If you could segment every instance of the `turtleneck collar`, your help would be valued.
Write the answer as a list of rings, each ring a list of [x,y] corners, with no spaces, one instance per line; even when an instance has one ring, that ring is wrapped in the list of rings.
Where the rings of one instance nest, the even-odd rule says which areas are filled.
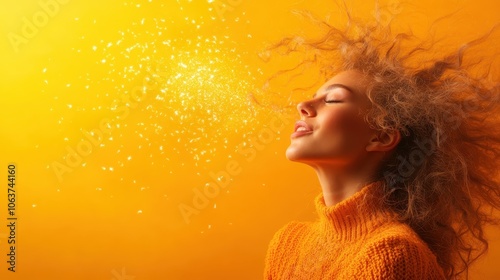
[[[350,197],[332,206],[326,206],[322,192],[316,196],[315,201],[316,210],[319,216],[318,221],[319,231],[328,237],[340,240],[353,240],[358,239],[374,230],[378,225],[396,218],[396,214],[389,209],[381,202],[382,190],[382,181],[376,181],[366,185],[360,190]]]

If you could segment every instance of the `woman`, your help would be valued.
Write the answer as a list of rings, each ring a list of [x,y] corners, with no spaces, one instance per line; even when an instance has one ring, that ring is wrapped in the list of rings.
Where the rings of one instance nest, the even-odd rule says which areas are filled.
[[[286,38],[274,47],[284,49],[286,54],[300,50],[310,56],[303,61],[318,64],[327,80],[310,99],[298,104],[299,119],[296,123],[286,155],[289,160],[307,164],[316,171],[322,190],[314,200],[318,218],[315,222],[291,222],[276,232],[269,245],[265,263],[264,279],[454,279],[467,276],[469,266],[486,251],[488,243],[482,230],[486,224],[496,222],[488,210],[500,208],[500,180],[498,170],[500,155],[499,105],[500,83],[494,59],[478,60],[474,49],[491,39],[493,31],[484,37],[464,45],[449,55],[435,55],[435,44],[421,41],[408,33],[391,33],[391,28],[379,22],[372,24],[359,22],[349,17],[349,23],[343,29],[321,22],[327,34],[316,42],[293,38]]]

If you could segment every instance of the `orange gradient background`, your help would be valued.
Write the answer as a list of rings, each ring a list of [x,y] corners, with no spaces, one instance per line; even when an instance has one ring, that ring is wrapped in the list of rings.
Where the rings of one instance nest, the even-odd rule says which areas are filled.
[[[1,28],[0,173],[4,178],[0,193],[0,279],[137,279],[262,279],[266,248],[275,231],[291,220],[312,220],[315,216],[313,198],[320,190],[315,174],[308,167],[288,162],[284,156],[296,112],[279,114],[266,107],[256,106],[251,95],[275,71],[290,65],[290,61],[280,59],[265,63],[257,54],[268,44],[290,34],[315,34],[313,27],[290,11],[305,8],[322,18],[341,14],[333,1],[239,0],[148,0],[140,1],[20,0],[1,2],[0,7]],[[474,0],[406,1],[404,5],[394,0],[379,2],[388,6],[419,34],[423,35],[435,18],[457,11],[438,31],[449,36],[450,42],[464,42],[482,34],[499,21],[500,3],[495,0]],[[8,271],[7,167],[9,163],[16,163],[16,273]],[[489,228],[490,251],[474,268],[470,279],[500,279],[500,231]],[[346,1],[355,14],[373,18],[375,1]],[[211,196],[203,201],[197,193],[211,190]]]

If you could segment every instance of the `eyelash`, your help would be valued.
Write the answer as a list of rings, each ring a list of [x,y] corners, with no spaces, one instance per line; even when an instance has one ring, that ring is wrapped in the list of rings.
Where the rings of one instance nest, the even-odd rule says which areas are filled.
[[[341,103],[341,101],[339,100],[325,100],[325,103]]]

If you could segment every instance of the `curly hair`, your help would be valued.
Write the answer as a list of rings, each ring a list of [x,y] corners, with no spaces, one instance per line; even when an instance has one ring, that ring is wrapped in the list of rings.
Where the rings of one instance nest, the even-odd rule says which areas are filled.
[[[366,95],[373,105],[365,114],[365,121],[373,128],[383,131],[399,130],[402,136],[400,143],[384,161],[375,177],[383,181],[385,196],[382,201],[400,215],[402,221],[407,224],[428,244],[448,278],[467,276],[471,264],[487,251],[488,245],[484,230],[485,225],[499,223],[492,214],[493,210],[500,209],[500,178],[498,170],[500,155],[499,103],[500,99],[499,75],[493,71],[498,64],[494,57],[479,57],[474,48],[488,43],[494,35],[495,28],[482,37],[464,44],[454,51],[443,53],[434,37],[420,39],[411,32],[394,32],[390,26],[394,23],[385,24],[376,19],[368,22],[356,19],[346,10],[347,20],[344,26],[336,26],[310,16],[324,33],[317,39],[288,36],[269,48],[271,52],[278,51],[284,56],[296,51],[304,55],[298,67],[281,72],[289,72],[309,63],[314,63],[320,70],[325,81],[339,71],[356,69],[371,77]]]

